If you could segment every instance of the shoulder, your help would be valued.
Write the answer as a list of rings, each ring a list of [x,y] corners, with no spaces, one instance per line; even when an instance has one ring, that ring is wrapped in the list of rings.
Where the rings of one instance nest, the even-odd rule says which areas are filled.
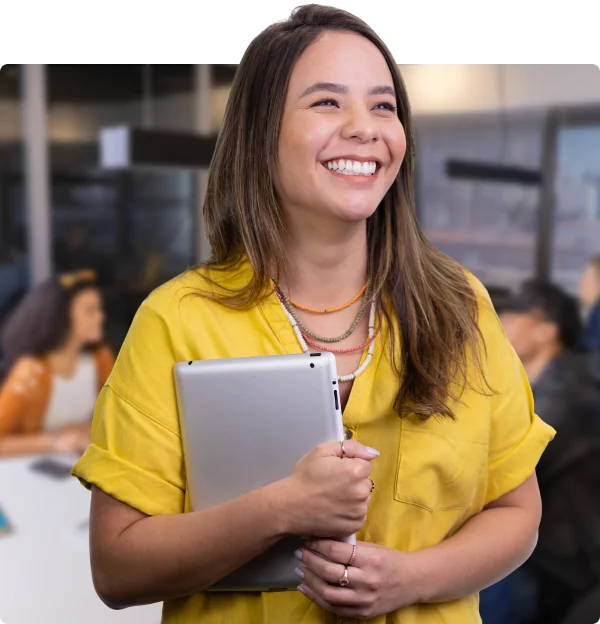
[[[493,311],[493,306],[491,298],[487,289],[479,279],[474,274],[464,267],[462,267],[463,272],[476,298],[479,310],[483,309],[487,310],[492,309]]]
[[[194,315],[215,312],[224,313],[224,307],[216,301],[215,296],[242,289],[249,283],[252,274],[248,261],[242,260],[235,266],[224,268],[200,266],[189,269],[153,290],[144,301],[140,308],[143,314],[157,315],[167,320],[174,320],[174,317],[180,318],[185,311],[192,309]]]
[[[49,370],[42,358],[34,356],[21,356],[15,363],[9,372],[4,385],[6,390],[17,395],[31,395],[33,391],[38,390],[49,377]]]
[[[488,290],[478,278],[467,269],[463,267],[463,271],[468,282],[474,294],[476,300],[479,326],[482,332],[492,329],[498,329],[503,330]]]
[[[113,350],[106,344],[102,344],[95,348],[90,354],[97,368],[101,370],[112,367],[115,361],[115,356]]]
[[[108,344],[102,343],[93,349],[91,352],[92,357],[98,360],[105,360],[114,358],[114,353]]]

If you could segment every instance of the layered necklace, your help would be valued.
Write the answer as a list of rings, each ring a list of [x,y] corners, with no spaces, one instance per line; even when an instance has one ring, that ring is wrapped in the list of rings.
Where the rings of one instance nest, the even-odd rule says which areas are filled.
[[[373,357],[375,341],[380,329],[375,330],[376,302],[372,301],[369,312],[368,331],[368,340],[358,346],[344,349],[334,349],[319,343],[331,344],[342,341],[354,332],[365,312],[370,293],[368,281],[362,288],[350,301],[341,306],[327,309],[316,309],[303,306],[290,299],[279,286],[276,280],[272,278],[276,294],[286,316],[291,325],[304,353],[310,352],[309,344],[318,351],[328,351],[335,354],[343,354],[361,351],[368,347],[367,355],[363,363],[351,374],[338,376],[338,382],[352,381],[362,374],[368,367]],[[361,307],[349,329],[339,336],[333,338],[318,335],[310,330],[299,318],[294,309],[301,310],[317,314],[330,314],[346,309],[358,300],[363,295],[363,301]]]

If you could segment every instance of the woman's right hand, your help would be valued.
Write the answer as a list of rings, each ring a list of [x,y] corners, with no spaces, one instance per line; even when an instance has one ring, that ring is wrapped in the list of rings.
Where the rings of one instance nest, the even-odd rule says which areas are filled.
[[[372,484],[369,478],[372,470],[371,461],[377,457],[379,453],[353,440],[343,442],[346,456],[342,457],[340,442],[328,443],[319,445],[300,460],[296,465],[291,476],[280,482],[278,506],[285,519],[286,533],[308,536],[343,538],[350,536],[361,529],[366,519]]]

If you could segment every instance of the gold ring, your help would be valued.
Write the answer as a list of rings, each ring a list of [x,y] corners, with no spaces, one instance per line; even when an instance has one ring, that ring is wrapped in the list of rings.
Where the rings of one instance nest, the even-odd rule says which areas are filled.
[[[340,441],[342,456],[342,458],[345,457],[346,454],[345,447],[343,439],[342,441]]]
[[[372,478],[368,477],[371,482],[371,490],[369,491],[373,492],[375,488],[375,484]]]
[[[356,545],[353,545],[353,548],[352,553],[350,559],[347,564],[348,567],[352,566],[354,562],[356,555],[357,548]]]
[[[348,567],[344,565],[344,573],[342,577],[341,577],[339,581],[339,585],[342,587],[347,587],[351,584],[348,578]]]

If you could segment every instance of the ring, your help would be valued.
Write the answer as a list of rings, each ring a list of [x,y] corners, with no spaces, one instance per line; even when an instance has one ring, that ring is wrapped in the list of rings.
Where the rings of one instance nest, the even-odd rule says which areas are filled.
[[[342,458],[345,457],[346,453],[343,439],[342,441],[340,441],[342,456]]]
[[[342,577],[341,577],[339,581],[339,585],[342,587],[347,587],[351,584],[348,578],[348,567],[344,565],[344,573]]]
[[[347,564],[348,567],[352,566],[352,565],[354,562],[356,555],[357,548],[356,545],[353,545],[353,548],[352,553],[350,559]]]
[[[372,478],[368,477],[368,478],[371,482],[371,491],[372,493],[375,488],[375,484]]]

